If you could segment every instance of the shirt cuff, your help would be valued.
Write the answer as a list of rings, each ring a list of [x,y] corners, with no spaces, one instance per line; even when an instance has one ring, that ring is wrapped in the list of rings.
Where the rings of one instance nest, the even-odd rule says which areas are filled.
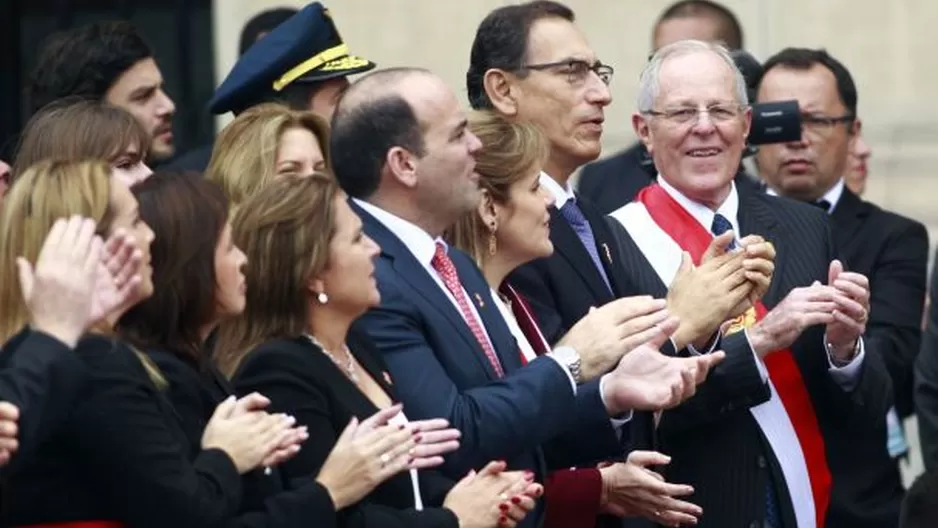
[[[762,359],[758,355],[755,350],[751,342],[748,332],[748,328],[744,330],[744,334],[748,345],[754,356],[755,362],[761,378],[762,382],[766,383],[768,379],[768,374],[767,369]]]
[[[549,352],[543,355],[550,358],[556,362],[567,376],[570,382],[573,394],[576,395],[577,393],[577,386],[574,378],[572,374],[566,364],[554,356],[552,352]]]
[[[610,422],[616,433],[617,437],[621,440],[622,434],[622,428],[633,418],[633,411],[630,410],[624,413],[623,413],[616,417],[610,417]],[[600,377],[599,388],[600,396],[604,407],[608,408],[604,399],[603,398],[604,392],[603,388],[609,374]]]
[[[862,337],[858,339],[858,349],[853,359],[845,365],[837,367],[832,356],[828,350],[827,355],[829,366],[828,371],[833,379],[844,391],[849,392],[855,389],[859,379],[864,358],[865,358],[865,345]],[[827,339],[825,332],[823,344],[826,351],[827,349]]]
[[[692,355],[698,355],[709,354],[713,352],[716,348],[717,344],[722,337],[722,331],[718,330],[714,335],[711,340],[706,350],[702,352],[697,350],[692,344],[688,344],[687,348]]]

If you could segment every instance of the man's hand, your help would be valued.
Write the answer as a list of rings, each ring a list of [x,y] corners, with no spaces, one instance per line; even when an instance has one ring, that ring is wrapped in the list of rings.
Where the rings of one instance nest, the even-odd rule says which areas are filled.
[[[570,346],[580,355],[582,376],[585,381],[595,378],[609,371],[623,356],[660,333],[657,325],[668,319],[668,313],[665,309],[665,301],[647,296],[637,296],[618,299],[591,311],[573,326],[570,330],[560,341],[557,346]]]
[[[776,253],[773,245],[757,235],[750,235],[740,240],[739,244],[744,254],[744,259],[742,265],[745,272],[746,280],[754,286],[748,297],[742,300],[730,313],[728,318],[732,319],[744,313],[760,301],[770,286],[774,273],[774,260]]]
[[[18,427],[19,411],[17,407],[7,402],[0,402],[0,467],[6,465],[10,460],[18,448]]]
[[[810,286],[793,289],[783,300],[748,331],[748,337],[756,354],[762,358],[774,351],[790,346],[805,329],[815,325],[832,323],[839,302],[837,297],[844,297],[834,287],[822,285],[817,281]]]
[[[870,298],[869,281],[864,275],[844,271],[841,262],[835,260],[830,263],[828,284],[835,289],[837,294],[833,297],[836,306],[832,313],[834,319],[828,323],[826,331],[827,342],[831,345],[831,352],[838,360],[849,361],[854,355],[858,340],[865,332],[870,306]]]
[[[751,295],[754,285],[746,280],[746,271],[742,265],[746,257],[744,252],[727,252],[727,248],[733,239],[733,232],[726,232],[712,240],[699,265],[695,267],[689,254],[683,253],[681,266],[670,285],[667,297],[668,312],[680,318],[681,326],[674,334],[675,345],[679,350],[690,344],[699,344],[710,339],[724,321],[730,318],[731,311]]]
[[[59,219],[53,225],[43,244],[34,266],[21,256],[16,261],[23,298],[31,317],[31,326],[35,329],[50,334],[70,347],[74,347],[80,337],[94,320],[92,316],[92,295],[95,285],[95,274],[101,258],[102,242],[95,234],[95,221],[77,216],[67,219]]]
[[[603,386],[603,400],[610,415],[618,415],[630,410],[653,411],[674,407],[695,394],[697,385],[703,382],[711,368],[720,362],[726,355],[722,351],[686,358],[676,358],[668,357],[660,353],[659,349],[678,325],[678,321],[673,317],[659,325],[660,331],[657,337],[637,348],[622,358],[615,370],[609,374]]]
[[[697,519],[703,512],[699,506],[677,499],[691,494],[695,491],[691,486],[666,483],[662,476],[649,468],[653,466],[662,466],[670,463],[670,458],[660,453],[645,451],[632,451],[625,463],[617,463],[600,467],[603,483],[603,494],[601,502],[603,511],[620,517],[635,516],[644,517],[658,524],[669,526],[692,525],[697,523]]]

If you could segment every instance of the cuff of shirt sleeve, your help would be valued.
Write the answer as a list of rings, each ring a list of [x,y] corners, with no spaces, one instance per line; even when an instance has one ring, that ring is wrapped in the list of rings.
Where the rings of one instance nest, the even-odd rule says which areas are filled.
[[[722,331],[718,330],[711,339],[708,346],[706,350],[702,352],[697,350],[692,344],[688,344],[687,348],[692,355],[700,355],[712,353],[716,348],[717,344],[722,337]]]
[[[554,356],[552,352],[549,352],[544,355],[550,358],[556,362],[561,368],[568,378],[570,382],[573,393],[575,396],[577,393],[577,386],[574,378],[568,367],[564,363]]]
[[[610,419],[612,425],[616,430],[617,434],[619,434],[622,427],[632,419],[633,415],[633,411],[630,410]],[[600,396],[604,406],[608,409],[607,403],[604,398],[604,386],[609,375],[605,375],[600,378],[599,387]]]
[[[855,387],[857,383],[865,356],[865,346],[863,338],[858,338],[858,349],[853,359],[845,365],[840,366],[835,363],[835,359],[828,349],[827,353],[827,357],[829,365],[829,372],[833,380],[844,390],[848,392],[852,391]],[[824,341],[824,347],[827,351],[827,338],[825,332]]]
[[[762,359],[758,355],[755,350],[752,344],[749,336],[748,329],[744,329],[744,334],[746,338],[747,343],[754,356],[756,365],[758,369],[763,383],[767,382],[768,376],[767,369]]]

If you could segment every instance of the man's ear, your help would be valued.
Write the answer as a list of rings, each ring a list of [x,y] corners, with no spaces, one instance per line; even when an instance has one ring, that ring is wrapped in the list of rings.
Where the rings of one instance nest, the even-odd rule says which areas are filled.
[[[493,68],[486,71],[483,77],[483,87],[486,94],[497,112],[503,115],[512,117],[516,115],[518,111],[517,98],[519,88],[515,85],[516,77],[511,74],[500,69]]]
[[[637,112],[632,115],[632,124],[634,132],[649,153],[650,155],[652,152],[652,145],[651,136],[652,134],[649,123],[645,116]]]
[[[403,185],[409,188],[414,188],[417,184],[417,168],[419,161],[411,152],[402,147],[395,146],[388,150],[386,157],[386,164],[394,178]]]

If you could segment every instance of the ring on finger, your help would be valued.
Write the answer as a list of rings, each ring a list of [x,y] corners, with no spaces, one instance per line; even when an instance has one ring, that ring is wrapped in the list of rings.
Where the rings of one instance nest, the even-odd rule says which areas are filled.
[[[381,466],[384,467],[391,461],[391,457],[388,453],[384,453],[380,456]]]

